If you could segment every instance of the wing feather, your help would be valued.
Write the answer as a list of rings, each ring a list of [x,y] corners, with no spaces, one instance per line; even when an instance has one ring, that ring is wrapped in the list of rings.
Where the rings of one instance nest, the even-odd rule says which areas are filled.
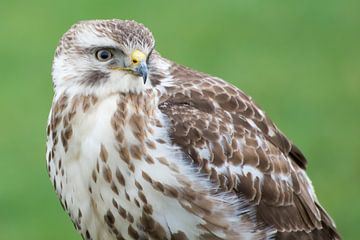
[[[248,96],[238,89],[218,78],[207,75],[173,63],[168,76],[175,82],[175,86],[165,87],[166,90],[161,97],[159,108],[168,118],[171,126],[171,135],[174,144],[179,145],[201,172],[208,175],[212,182],[219,186],[219,191],[233,191],[241,197],[245,196],[256,208],[258,220],[276,228],[279,232],[279,238],[287,239],[289,232],[297,232],[296,234],[315,232],[321,237],[321,229],[327,229],[324,234],[332,234],[330,238],[316,238],[320,239],[339,239],[332,222],[327,214],[318,204],[310,182],[305,174],[306,159],[299,149],[285,137],[258,106]],[[162,80],[154,79],[158,84]]]

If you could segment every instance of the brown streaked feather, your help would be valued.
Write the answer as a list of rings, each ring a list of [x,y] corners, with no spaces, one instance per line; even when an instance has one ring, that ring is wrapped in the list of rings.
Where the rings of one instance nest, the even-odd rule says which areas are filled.
[[[313,236],[317,239],[340,239],[330,218],[318,205],[309,190],[311,186],[304,174],[304,170],[307,162],[300,150],[287,139],[253,101],[241,91],[219,79],[176,64],[173,64],[170,70],[171,77],[176,82],[175,86],[168,87],[166,92],[161,98],[159,109],[168,117],[171,124],[171,136],[175,144],[179,145],[195,164],[203,174],[208,174],[211,180],[219,186],[219,191],[233,191],[241,196],[245,196],[256,209],[256,216],[262,222],[276,228],[280,239],[305,239],[304,236]],[[261,172],[265,178],[262,184],[257,176],[252,176],[251,172],[240,174],[229,171],[222,172],[218,170],[226,164],[241,169],[245,166],[249,166]],[[205,158],[199,152],[204,149],[209,150],[209,157]],[[281,176],[286,176],[289,182],[276,177]],[[157,84],[162,79],[156,79]]]
[[[329,217],[328,215],[323,209],[320,205],[316,204],[321,214],[321,221],[322,229],[316,229],[308,233],[304,231],[292,232],[278,232],[275,237],[276,239],[283,240],[309,240],[330,239],[341,239],[335,228],[335,226],[333,222]]]
[[[306,169],[307,161],[305,157],[300,150],[296,145],[292,144],[291,147],[289,154],[291,157],[301,168]]]

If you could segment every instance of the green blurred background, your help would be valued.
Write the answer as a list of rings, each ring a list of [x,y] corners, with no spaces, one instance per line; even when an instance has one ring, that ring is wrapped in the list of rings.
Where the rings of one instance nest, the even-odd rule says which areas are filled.
[[[58,1],[4,1],[0,3],[0,195],[0,239],[80,239],[67,216],[63,211],[54,193],[45,169],[45,128],[53,94],[50,73],[53,54],[59,38],[74,22],[84,19],[109,18],[134,19],[145,24],[152,30],[157,41],[157,49],[162,55],[185,65],[226,79],[250,94],[267,112],[282,131],[298,145],[309,159],[308,171],[321,202],[335,220],[344,239],[357,239],[360,234],[360,160],[360,4],[359,0],[278,1],[252,0],[214,1],[145,1],[91,1],[87,0],[75,1],[66,0]]]

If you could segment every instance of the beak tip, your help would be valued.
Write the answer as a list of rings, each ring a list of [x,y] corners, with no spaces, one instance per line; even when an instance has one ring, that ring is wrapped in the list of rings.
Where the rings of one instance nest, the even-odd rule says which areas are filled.
[[[144,84],[146,83],[148,75],[148,70],[147,65],[143,60],[140,64],[140,65],[137,70],[140,75],[141,76],[142,76]]]

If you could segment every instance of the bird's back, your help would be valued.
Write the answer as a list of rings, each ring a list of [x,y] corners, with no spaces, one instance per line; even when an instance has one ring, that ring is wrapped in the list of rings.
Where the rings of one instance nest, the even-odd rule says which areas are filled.
[[[176,83],[175,87],[171,86],[162,98],[162,102],[159,107],[171,121],[171,135],[174,143],[182,147],[199,171],[209,177],[212,182],[217,186],[219,192],[232,192],[241,198],[245,197],[255,209],[257,222],[275,228],[277,232],[276,239],[341,239],[336,231],[334,223],[319,203],[305,170],[307,161],[301,152],[272,122],[250,97],[235,87],[218,78],[198,72],[172,62],[169,75]],[[160,78],[155,82],[162,82]]]

